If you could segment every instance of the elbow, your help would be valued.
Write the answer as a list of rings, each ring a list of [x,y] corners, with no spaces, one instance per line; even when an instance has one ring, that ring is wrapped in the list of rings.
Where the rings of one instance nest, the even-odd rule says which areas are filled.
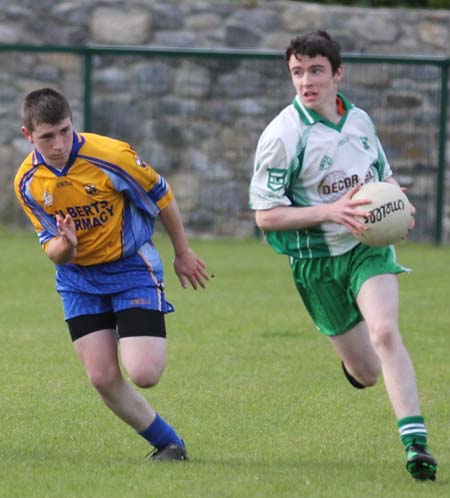
[[[71,262],[73,258],[69,257],[53,257],[51,258],[50,258],[53,263],[57,265],[63,265],[67,264]]]
[[[62,265],[66,264],[71,261],[69,260],[71,259],[67,258],[57,255],[47,254],[48,258],[55,264],[58,265]]]
[[[265,210],[261,211],[256,211],[255,216],[255,221],[258,228],[263,231],[268,231],[273,230],[271,219],[272,217],[270,213],[270,210]]]
[[[68,252],[60,252],[48,250],[46,252],[47,257],[55,264],[58,265],[64,265],[71,262],[77,255],[77,251],[74,247],[73,249],[70,253]]]

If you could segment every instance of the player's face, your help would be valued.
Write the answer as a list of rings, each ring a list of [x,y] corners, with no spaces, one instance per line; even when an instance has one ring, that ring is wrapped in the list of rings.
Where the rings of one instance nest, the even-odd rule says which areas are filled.
[[[288,61],[288,65],[292,80],[298,96],[304,105],[308,108],[326,116],[330,109],[335,109],[336,103],[337,86],[343,75],[343,70],[342,66],[333,74],[330,61],[325,57],[320,55],[313,57],[292,55]]]
[[[22,132],[30,143],[34,144],[37,149],[43,156],[47,164],[57,168],[64,168],[69,158],[73,142],[73,125],[69,116],[55,125],[43,123],[36,126],[32,132],[22,126]]]

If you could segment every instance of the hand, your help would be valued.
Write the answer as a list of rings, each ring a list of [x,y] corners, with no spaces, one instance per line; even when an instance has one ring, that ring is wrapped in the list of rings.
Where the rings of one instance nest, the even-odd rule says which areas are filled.
[[[416,208],[410,202],[411,210],[411,221],[409,226],[408,229],[410,231],[414,228],[415,224],[415,218]],[[407,188],[405,187],[400,187],[402,191],[406,194],[407,190]]]
[[[58,230],[58,234],[69,247],[76,248],[78,243],[76,232],[75,224],[71,216],[67,214],[64,219],[61,215],[57,214],[56,217],[56,223]]]
[[[363,234],[368,228],[361,222],[355,217],[368,217],[370,213],[369,212],[358,209],[359,206],[370,204],[370,199],[351,199],[359,190],[361,186],[357,185],[347,192],[339,199],[336,202],[329,204],[330,213],[329,217],[330,221],[346,226],[353,234],[359,236]]]
[[[178,277],[183,288],[188,288],[188,281],[195,290],[198,284],[200,287],[205,288],[205,281],[209,280],[209,275],[205,272],[206,264],[189,248],[181,254],[176,254],[174,262],[174,269]]]
[[[416,211],[415,207],[411,204],[411,221],[409,226],[408,229],[410,231],[414,228],[415,224],[415,215]]]

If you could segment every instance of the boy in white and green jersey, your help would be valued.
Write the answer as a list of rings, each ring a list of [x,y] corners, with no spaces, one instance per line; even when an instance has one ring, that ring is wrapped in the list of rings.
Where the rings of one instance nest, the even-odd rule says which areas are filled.
[[[275,251],[289,256],[295,284],[309,313],[320,332],[327,336],[341,359],[345,376],[354,387],[362,388],[374,385],[381,373],[398,422],[399,433],[407,454],[407,469],[415,479],[435,480],[437,464],[427,450],[427,433],[420,409],[414,371],[409,355],[402,342],[398,326],[398,287],[396,274],[408,271],[396,262],[393,247],[373,248],[360,243],[356,238],[366,228],[356,217],[366,200],[353,200],[353,196],[364,183],[385,181],[397,184],[371,120],[367,113],[356,107],[337,91],[344,73],[339,46],[325,31],[318,31],[294,38],[286,51],[286,61],[296,93],[295,99],[265,129],[258,143],[253,176],[250,187],[250,206],[255,212],[256,222]]]
[[[251,185],[250,200],[252,209],[265,210],[280,206],[315,206],[335,201],[351,188],[370,181],[381,181],[393,175],[371,121],[366,112],[352,105],[343,95],[337,94],[338,104],[343,113],[338,124],[327,121],[314,110],[308,110],[298,97],[275,118],[262,134],[256,151],[255,170]],[[345,253],[357,245],[358,241],[345,226],[330,222],[293,230],[267,232],[267,238],[276,251],[298,258],[333,256]]]

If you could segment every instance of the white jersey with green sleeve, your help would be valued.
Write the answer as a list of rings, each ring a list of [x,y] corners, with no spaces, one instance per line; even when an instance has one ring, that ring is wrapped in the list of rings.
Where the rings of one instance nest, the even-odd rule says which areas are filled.
[[[298,97],[275,117],[262,133],[257,146],[253,176],[249,187],[249,207],[254,210],[264,210],[282,206],[312,206],[334,202],[355,185],[384,180],[393,175],[371,119],[366,112],[354,106],[341,94],[337,95],[345,110],[338,124],[331,123],[314,111],[306,108]],[[302,229],[282,231],[272,231],[265,233],[267,240],[276,252],[303,259],[344,254],[359,243],[347,228],[339,224],[329,222]]]

